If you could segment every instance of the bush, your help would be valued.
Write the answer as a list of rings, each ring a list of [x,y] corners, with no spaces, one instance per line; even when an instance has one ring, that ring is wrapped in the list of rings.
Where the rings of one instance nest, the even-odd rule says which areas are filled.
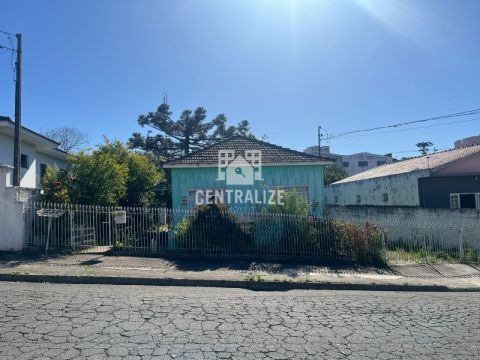
[[[243,253],[247,251],[252,243],[249,224],[240,220],[235,215],[216,205],[205,205],[198,208],[194,216],[182,219],[175,227],[175,234],[176,248],[191,251],[217,253]]]
[[[337,221],[332,221],[334,241],[340,256],[345,257],[354,261],[365,263],[369,263],[384,262],[384,248],[380,229],[375,225],[368,223],[362,225]]]

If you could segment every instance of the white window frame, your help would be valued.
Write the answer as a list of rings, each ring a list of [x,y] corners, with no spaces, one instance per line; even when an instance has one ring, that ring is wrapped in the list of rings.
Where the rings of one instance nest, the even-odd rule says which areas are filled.
[[[450,199],[450,208],[453,209],[459,209],[460,207],[460,194],[452,193],[449,195]]]
[[[463,195],[471,195],[473,194],[475,198],[475,203],[476,209],[480,209],[480,193],[473,193],[469,192],[471,193],[453,193],[449,194],[450,198],[450,208],[453,209],[460,209],[462,208],[461,204],[461,200],[460,196]]]

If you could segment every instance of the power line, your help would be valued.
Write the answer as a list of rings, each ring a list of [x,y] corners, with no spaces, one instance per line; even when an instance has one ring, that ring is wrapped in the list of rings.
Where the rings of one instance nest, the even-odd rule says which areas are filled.
[[[419,149],[415,149],[417,150],[406,150],[391,152],[389,153],[393,154],[408,153],[419,152]],[[452,150],[448,148],[443,148],[445,149],[435,149],[433,153],[426,155],[431,155],[441,151]]]
[[[372,133],[370,134],[361,134],[346,136],[348,138],[356,137],[371,136],[385,134],[399,132],[411,131],[412,130],[436,127],[454,124],[470,122],[475,121],[479,121],[480,119],[480,118],[474,118],[472,119],[463,120],[457,121],[444,123],[432,125],[419,126],[406,129],[402,129],[386,131]]]
[[[376,127],[372,128],[356,130],[346,132],[330,136],[325,140],[328,140],[356,133],[373,131],[378,130],[389,128],[394,128],[402,126],[410,125],[411,124],[424,122],[445,119],[455,117],[472,115],[480,113],[480,109],[475,109],[451,114],[434,117],[428,118],[412,121],[395,124]]]

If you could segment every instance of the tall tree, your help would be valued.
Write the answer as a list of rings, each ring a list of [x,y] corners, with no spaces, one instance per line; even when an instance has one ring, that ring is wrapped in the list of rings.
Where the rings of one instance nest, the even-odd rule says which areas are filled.
[[[423,155],[427,155],[430,149],[433,145],[433,143],[428,141],[423,141],[425,142],[420,142],[416,144],[416,146],[419,150],[419,152]]]
[[[194,111],[190,110],[184,110],[177,121],[172,120],[172,113],[168,104],[165,102],[159,106],[155,112],[151,112],[139,116],[138,121],[139,125],[143,127],[147,126],[160,132],[152,137],[149,132],[146,136],[139,133],[133,133],[128,145],[132,148],[141,149],[147,152],[152,152],[164,160],[169,160],[202,148],[215,142],[237,134],[247,136],[253,136],[250,132],[248,120],[241,121],[237,126],[226,126],[227,118],[224,114],[220,114],[210,121],[207,120],[207,111],[202,107],[197,107]]]
[[[59,143],[60,143],[59,148],[64,151],[68,153],[75,151],[80,151],[88,145],[88,136],[84,133],[75,128],[71,127],[59,127],[61,128],[51,129],[44,132],[45,136]]]

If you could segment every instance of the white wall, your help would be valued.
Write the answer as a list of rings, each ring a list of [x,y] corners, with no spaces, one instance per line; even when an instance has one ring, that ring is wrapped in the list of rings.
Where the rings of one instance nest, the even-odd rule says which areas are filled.
[[[24,204],[35,196],[35,190],[8,186],[7,179],[11,178],[12,167],[0,166],[0,251],[20,251],[23,247],[25,231],[24,220]]]
[[[30,144],[22,142],[21,153],[27,155],[29,159],[29,168],[27,169],[21,168],[21,179],[20,186],[27,188],[40,188],[40,164],[44,163],[51,166],[56,166],[62,169],[66,169],[66,162],[46,154],[37,149],[36,147]],[[13,166],[13,138],[0,133],[0,165],[5,164]]]
[[[418,179],[422,177],[428,177],[430,171],[426,170],[425,170],[390,176],[370,179],[330,185],[325,188],[326,198],[326,205],[353,205],[398,206],[419,206],[420,204],[418,185]],[[384,202],[384,194],[388,194],[388,200]],[[357,195],[360,195],[360,202],[357,201]]]

